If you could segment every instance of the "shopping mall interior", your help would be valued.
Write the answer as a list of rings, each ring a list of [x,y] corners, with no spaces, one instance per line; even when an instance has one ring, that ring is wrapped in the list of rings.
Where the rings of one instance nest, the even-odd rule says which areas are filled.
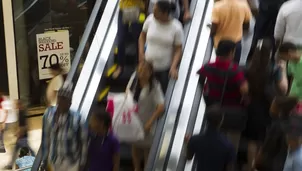
[[[106,107],[108,94],[112,92],[124,92],[130,76],[135,70],[138,56],[137,43],[131,34],[127,35],[125,39],[127,60],[123,75],[116,79],[112,79],[117,67],[117,57],[119,52],[117,43],[119,7],[119,0],[3,0],[0,4],[0,17],[2,25],[0,27],[0,91],[3,96],[12,100],[19,99],[27,108],[27,118],[29,135],[28,142],[37,155],[34,164],[30,167],[33,171],[37,171],[41,164],[41,152],[42,118],[48,105],[46,91],[53,77],[50,67],[56,63],[60,62],[65,83],[73,83],[73,96],[71,109],[79,112],[84,120],[90,116],[92,109],[96,106]],[[183,140],[187,134],[198,134],[204,127],[204,117],[205,105],[202,99],[201,87],[198,83],[199,77],[196,73],[202,64],[215,61],[216,57],[213,42],[210,36],[211,29],[209,27],[214,0],[190,0],[190,5],[188,9],[191,15],[191,19],[183,24],[184,32],[184,40],[182,56],[178,66],[178,79],[167,79],[168,84],[165,96],[165,111],[162,118],[158,119],[154,134],[153,143],[150,149],[149,157],[145,164],[145,170],[163,171],[190,170],[196,169],[196,161],[185,162]],[[252,41],[253,29],[255,22],[253,18],[250,23],[250,30],[247,31],[242,39],[242,50],[240,64],[245,64]],[[132,162],[130,144],[121,144],[121,170],[128,171]],[[9,144],[5,153],[0,153],[0,170],[10,161],[14,144],[4,140],[4,144]],[[142,25],[147,16],[140,14],[138,22]]]

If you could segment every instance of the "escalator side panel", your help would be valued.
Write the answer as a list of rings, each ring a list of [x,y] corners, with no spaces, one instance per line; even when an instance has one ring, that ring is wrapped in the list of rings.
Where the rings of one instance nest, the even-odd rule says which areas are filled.
[[[149,161],[146,170],[164,170],[164,165],[168,151],[168,147],[173,136],[172,132],[174,128],[177,119],[177,115],[183,94],[182,93],[185,86],[190,66],[191,65],[192,53],[194,51],[195,43],[197,38],[200,25],[202,17],[202,13],[204,6],[204,1],[196,1],[191,4],[195,8],[191,24],[183,54],[182,60],[179,69],[180,76],[176,82],[171,99],[169,106],[168,106],[165,120],[162,120],[162,127],[158,128],[156,133],[154,142],[159,142],[159,144],[153,144],[151,152],[156,153],[155,158],[151,153]],[[157,135],[160,134],[160,136]]]
[[[206,105],[205,106],[204,100],[202,100],[199,105],[198,110],[196,117],[196,120],[195,120],[193,132],[192,131],[191,135],[195,135],[200,133],[203,129],[205,122],[204,117]],[[195,170],[196,166],[196,161],[194,157],[191,161],[187,162],[184,168],[185,171],[188,171]],[[212,52],[211,51],[212,57],[211,55],[211,60],[215,60],[216,58],[217,57],[213,55],[214,53],[215,55],[214,48]],[[213,49],[213,46],[212,47]]]
[[[88,116],[89,112],[94,100],[95,100],[95,96],[102,77],[105,70],[106,64],[109,57],[112,51],[111,50],[114,44],[116,36],[117,30],[118,10],[119,9],[116,9],[112,23],[109,29],[109,31],[107,35],[107,39],[105,40],[103,48],[99,55],[98,59],[96,63],[96,68],[94,68],[94,71],[89,83],[89,85],[87,91],[83,100],[83,103],[81,107],[80,112],[81,112],[83,117],[85,118]]]
[[[189,80],[187,89],[186,94],[184,99],[184,103],[182,107],[179,119],[179,123],[177,127],[173,144],[170,156],[168,163],[168,168],[166,169],[176,170],[178,165],[174,163],[179,163],[180,155],[182,154],[183,146],[183,140],[185,136],[188,124],[188,123],[194,100],[195,91],[191,90],[196,90],[199,78],[197,74],[198,69],[201,67],[200,58],[204,58],[206,53],[207,48],[207,44],[208,42],[204,40],[209,40],[210,33],[210,29],[208,27],[206,23],[210,22],[211,16],[211,12],[213,5],[213,1],[209,0],[207,4],[205,16],[201,32],[197,49],[195,56],[191,74],[190,73],[190,78]]]
[[[94,37],[85,61],[84,67],[83,67],[79,78],[74,91],[72,104],[71,109],[78,111],[85,93],[87,86],[88,88],[89,80],[93,72],[100,51],[102,51],[105,38],[108,37],[108,27],[109,27],[112,20],[115,15],[113,15],[115,10],[118,3],[118,0],[110,0],[107,4],[103,15],[95,35],[95,37]],[[104,72],[104,67],[102,70],[97,70],[100,72]],[[106,61],[103,62],[107,62],[107,59],[102,59]],[[110,48],[106,47],[110,50],[111,50],[111,46]],[[114,38],[112,38],[113,40],[114,42]]]

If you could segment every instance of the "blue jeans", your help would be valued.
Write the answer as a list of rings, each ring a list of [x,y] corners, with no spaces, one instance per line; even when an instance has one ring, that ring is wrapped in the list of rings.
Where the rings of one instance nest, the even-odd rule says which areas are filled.
[[[126,43],[129,43],[128,38],[128,37],[130,34],[132,38],[135,42],[136,46],[136,57],[138,60],[138,40],[141,32],[142,26],[142,24],[138,23],[132,23],[129,25],[128,23],[124,23],[123,20],[123,15],[122,11],[119,12],[118,21],[118,29],[117,33],[118,45],[118,52],[116,62],[119,66],[124,66],[126,62]]]

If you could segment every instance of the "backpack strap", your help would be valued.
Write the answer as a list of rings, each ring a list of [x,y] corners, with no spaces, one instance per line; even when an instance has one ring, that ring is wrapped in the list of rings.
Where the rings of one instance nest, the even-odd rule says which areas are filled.
[[[136,71],[135,71],[130,78],[126,88],[126,92],[130,90],[133,90],[135,87],[137,83],[137,75]]]
[[[222,91],[220,102],[220,106],[224,105],[223,104],[223,101],[225,94],[227,84],[229,77],[230,72],[233,68],[234,65],[233,62],[231,62],[225,75],[223,88]]]

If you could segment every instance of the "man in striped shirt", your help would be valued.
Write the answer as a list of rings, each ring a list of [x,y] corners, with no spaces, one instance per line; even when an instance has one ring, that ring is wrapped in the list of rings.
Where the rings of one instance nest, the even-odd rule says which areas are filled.
[[[200,76],[199,81],[203,88],[203,93],[206,105],[206,110],[208,110],[210,106],[216,105],[229,106],[241,108],[241,103],[242,97],[248,93],[248,83],[245,78],[243,70],[239,68],[239,65],[235,62],[233,62],[234,54],[235,56],[236,43],[232,41],[228,40],[221,40],[218,44],[216,51],[217,57],[215,62],[204,65],[198,72]],[[224,129],[223,131],[229,140],[235,148],[236,153],[237,153],[239,146],[241,130],[229,129]],[[235,162],[229,167],[231,168],[235,168]],[[238,123],[239,126],[242,123]],[[224,90],[224,85],[225,87],[225,93]]]
[[[42,166],[50,166],[52,170],[57,171],[80,171],[84,169],[86,162],[87,154],[88,134],[88,130],[85,125],[81,120],[79,113],[70,110],[71,101],[72,93],[72,86],[68,85],[63,85],[63,87],[58,93],[58,102],[57,107],[49,107],[45,113],[43,117],[42,144]]]
[[[232,62],[235,54],[236,43],[232,41],[226,40],[221,40],[218,45],[216,53],[217,57],[215,62],[204,65],[198,72],[200,76],[200,82],[203,86],[206,78],[207,80],[204,87],[204,94],[207,107],[215,104],[220,104],[221,97],[223,92],[223,88],[226,75],[226,72],[228,72],[228,80],[226,86],[226,90],[224,95],[223,104],[221,105],[234,105],[236,106],[241,104],[242,95],[247,94],[248,90],[248,84],[244,76],[244,73],[242,69],[240,69],[238,63]]]

